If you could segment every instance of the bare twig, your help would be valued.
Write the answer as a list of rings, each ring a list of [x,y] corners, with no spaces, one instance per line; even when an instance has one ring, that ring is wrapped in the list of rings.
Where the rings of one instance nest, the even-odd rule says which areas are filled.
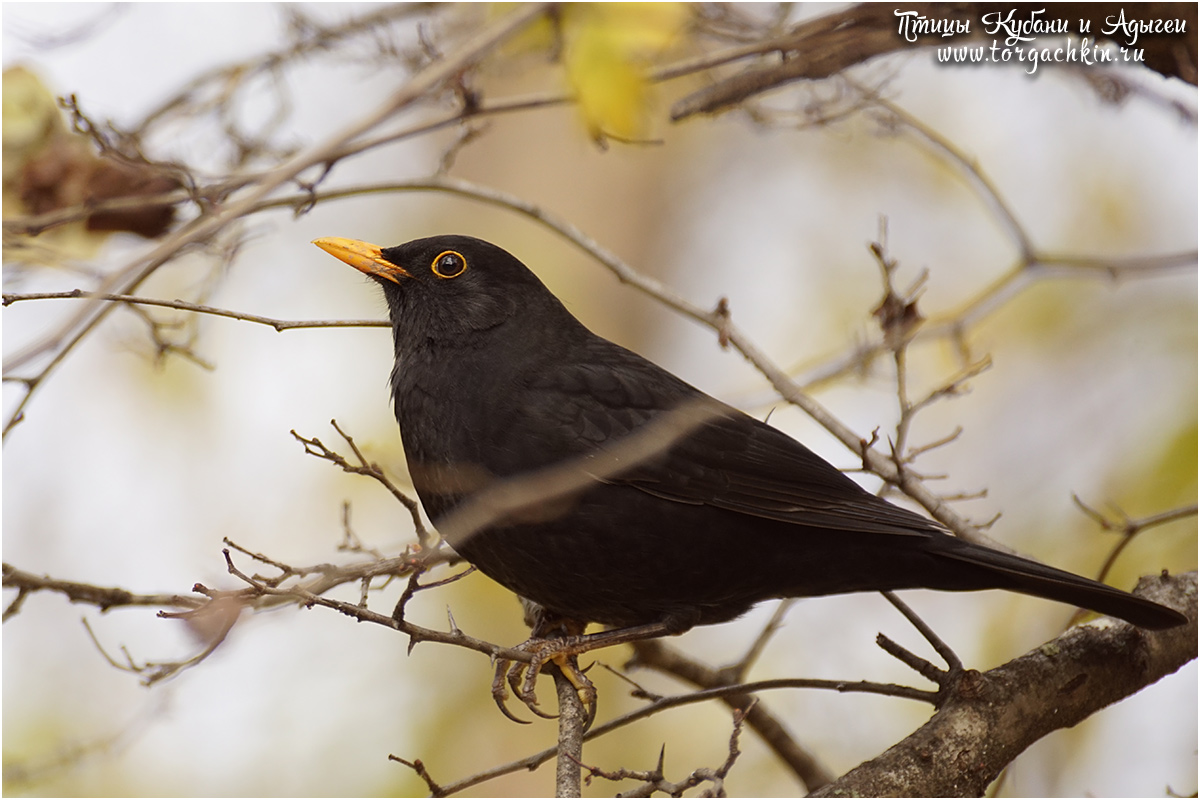
[[[239,618],[242,607],[241,599],[231,596],[226,596],[215,602],[211,602],[193,610],[175,613],[159,612],[159,617],[186,619],[199,623],[192,630],[205,630],[207,641],[205,647],[198,653],[185,659],[160,662],[149,661],[139,665],[125,647],[120,648],[125,661],[118,661],[110,655],[101,643],[86,618],[81,621],[92,643],[110,665],[119,670],[139,675],[144,686],[149,686],[173,677],[179,673],[202,662],[220,646]]]
[[[412,624],[401,616],[380,614],[361,605],[332,599],[316,593],[303,585],[297,584],[288,586],[274,585],[276,581],[248,575],[235,565],[228,549],[224,551],[228,572],[248,585],[251,596],[275,597],[285,602],[298,603],[307,607],[320,606],[334,610],[361,622],[370,622],[407,634],[415,641],[428,641],[459,646],[485,654],[494,659],[503,658],[508,660],[529,662],[533,658],[528,652],[514,648],[506,648],[469,636],[455,627],[448,633]],[[458,574],[453,580],[463,576]],[[285,566],[290,571],[296,570]]]
[[[779,602],[767,623],[763,627],[743,656],[734,664],[721,670],[722,673],[728,675],[730,683],[743,681],[750,668],[757,662],[769,641],[782,626],[784,618],[796,601],[794,597]]]
[[[726,797],[724,781],[741,753],[738,743],[745,715],[742,711],[734,709],[727,759],[716,769],[703,767],[694,770],[682,780],[675,782],[668,781],[664,773],[665,745],[660,751],[656,767],[649,771],[623,769],[605,770],[595,766],[586,766],[589,784],[595,776],[611,781],[633,779],[643,781],[642,785],[617,795],[621,797],[649,797],[657,792],[672,797],[681,797],[685,791],[705,783],[710,783],[712,787],[699,796],[708,797]]]
[[[412,518],[415,532],[421,547],[429,547],[432,536],[425,526],[420,515],[420,504],[393,484],[379,465],[368,461],[350,436],[341,430],[336,420],[331,420],[331,424],[337,432],[349,445],[358,463],[352,465],[344,457],[328,448],[318,438],[306,439],[292,430],[291,434],[304,446],[305,452],[332,463],[349,473],[365,475],[374,479],[383,485],[409,512]]]
[[[884,591],[883,595],[920,633],[946,663],[951,673],[960,672],[963,668],[963,664],[955,652],[905,603],[894,593],[894,592]]]
[[[759,698],[752,698],[746,695],[731,695],[721,699],[733,709],[748,709],[747,723],[789,768],[811,793],[834,779],[834,775],[811,750],[797,740]],[[663,640],[659,639],[634,643],[635,658],[628,666],[655,669],[700,687],[708,689],[729,685],[726,670],[715,670],[687,656]],[[658,697],[648,697],[652,700],[662,699]]]
[[[118,587],[102,587],[84,583],[54,579],[46,576],[38,576],[3,563],[3,588],[17,588],[21,601],[26,595],[41,591],[55,592],[65,596],[73,603],[82,603],[95,606],[103,612],[116,607],[134,606],[196,609],[205,603],[202,597],[173,594],[136,594]],[[4,613],[5,621],[20,609],[15,600]]]
[[[1192,504],[1139,519],[1132,519],[1119,509],[1115,509],[1110,517],[1087,505],[1073,492],[1072,498],[1077,507],[1094,520],[1104,529],[1119,532],[1121,538],[1106,559],[1095,580],[1104,581],[1120,556],[1136,536],[1145,530],[1198,515],[1198,508],[1196,504]]]
[[[431,797],[446,797],[447,794],[444,789],[435,782],[420,759],[416,759],[411,762],[407,760],[394,755],[389,754],[388,759],[402,764],[413,770],[426,784],[430,791]]]
[[[363,327],[390,327],[390,323],[385,320],[281,320],[248,313],[240,312],[178,300],[166,300],[128,295],[102,294],[78,289],[64,292],[24,293],[4,293],[3,305],[32,300],[57,299],[89,299],[136,305],[144,305],[168,308],[228,318],[265,325],[279,331],[308,328]]]

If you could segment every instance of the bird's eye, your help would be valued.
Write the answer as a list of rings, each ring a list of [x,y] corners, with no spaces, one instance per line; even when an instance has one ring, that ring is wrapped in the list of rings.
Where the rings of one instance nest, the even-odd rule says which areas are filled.
[[[447,279],[456,277],[465,272],[467,265],[465,258],[459,253],[454,251],[444,251],[433,260],[431,268],[436,277]]]

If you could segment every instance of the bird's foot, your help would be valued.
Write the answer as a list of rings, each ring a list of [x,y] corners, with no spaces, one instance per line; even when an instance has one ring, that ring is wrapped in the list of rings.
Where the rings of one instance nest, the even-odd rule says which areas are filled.
[[[532,660],[528,663],[518,660],[498,659],[491,692],[501,712],[510,719],[523,724],[527,722],[514,715],[506,706],[509,694],[506,684],[512,688],[514,694],[533,714],[550,720],[557,717],[540,710],[536,695],[536,680],[548,664],[557,667],[574,687],[585,710],[585,730],[591,725],[596,715],[597,693],[594,685],[578,666],[578,655],[590,649],[587,637],[574,636],[558,638],[532,638],[515,649],[531,654]]]
[[[592,724],[596,713],[597,693],[593,684],[578,667],[577,656],[592,650],[665,635],[680,634],[696,622],[693,618],[667,617],[658,622],[585,634],[586,623],[544,615],[538,617],[533,637],[515,649],[531,654],[531,661],[498,659],[491,692],[502,713],[511,720],[521,723],[527,722],[511,714],[506,704],[509,695],[506,683],[531,712],[543,718],[553,718],[538,707],[535,691],[536,679],[547,664],[555,665],[575,688],[584,707],[586,717],[585,730]]]

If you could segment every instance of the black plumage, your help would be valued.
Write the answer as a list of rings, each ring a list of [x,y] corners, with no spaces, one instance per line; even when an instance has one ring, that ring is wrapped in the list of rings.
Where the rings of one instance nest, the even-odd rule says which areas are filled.
[[[709,397],[655,364],[591,332],[575,319],[523,263],[497,246],[466,236],[436,236],[385,249],[345,239],[318,240],[317,245],[377,279],[384,291],[394,329],[395,365],[391,380],[397,418],[416,491],[435,525],[499,482],[558,466],[579,476],[575,489],[508,515],[467,536],[444,531],[455,550],[492,578],[561,619],[623,627],[663,622],[670,631],[733,619],[762,599],[915,588],[950,590],[1005,589],[1078,605],[1157,630],[1186,622],[1178,612],[1097,582],[954,537],[935,522],[876,497],[786,434]],[[682,409],[695,416],[686,433],[648,459],[595,472],[588,465],[619,454],[620,444]]]

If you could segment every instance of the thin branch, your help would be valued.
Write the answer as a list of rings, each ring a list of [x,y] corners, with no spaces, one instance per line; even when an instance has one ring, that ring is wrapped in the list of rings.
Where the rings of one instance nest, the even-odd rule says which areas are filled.
[[[1096,580],[1103,582],[1106,578],[1120,556],[1135,537],[1145,530],[1198,515],[1198,507],[1195,503],[1138,519],[1132,519],[1119,509],[1114,509],[1113,516],[1107,516],[1085,504],[1074,492],[1072,498],[1077,507],[1094,520],[1104,529],[1121,533],[1121,538],[1106,559],[1098,574]]]
[[[285,64],[302,60],[317,52],[330,49],[344,40],[360,34],[374,35],[386,24],[432,9],[429,3],[413,3],[373,8],[367,13],[347,19],[343,22],[314,30],[286,47],[248,60],[213,68],[195,77],[145,115],[135,128],[139,130],[148,127],[177,109],[184,109],[184,114],[193,111],[196,96],[208,85],[222,86],[220,97],[229,95],[228,84],[245,84],[258,75],[276,72]]]
[[[1040,274],[1063,277],[1085,275],[1089,273],[1101,273],[1106,277],[1116,280],[1197,266],[1198,250],[1193,250],[1169,254],[1123,257],[1097,256],[1079,256],[1064,254],[1037,253],[1028,266],[1031,271],[1036,270]]]
[[[1023,263],[1030,263],[1033,259],[1034,247],[1025,230],[1018,220],[1014,212],[989,176],[984,172],[977,162],[959,149],[954,143],[898,105],[857,82],[847,79],[850,84],[891,116],[891,122],[901,124],[958,168],[958,173],[965,177],[980,198],[998,220],[1017,251]]]
[[[246,603],[234,593],[226,593],[222,596],[210,598],[210,602],[199,608],[183,612],[170,613],[160,610],[159,617],[188,620],[193,630],[204,631],[207,642],[201,651],[187,658],[162,662],[149,661],[140,665],[136,664],[130,654],[122,647],[127,666],[122,667],[106,654],[85,619],[84,624],[95,645],[115,667],[140,675],[143,686],[150,686],[170,678],[204,661],[225,641],[229,633],[239,620]]]
[[[952,673],[961,672],[963,668],[963,664],[957,655],[932,629],[929,625],[893,592],[884,590],[883,595],[921,634],[945,662]]]
[[[801,744],[763,702],[755,702],[751,709],[751,697],[744,695],[732,695],[722,699],[731,708],[749,709],[747,720],[748,724],[805,786],[810,793],[832,781],[835,776],[810,749]],[[635,657],[627,666],[654,669],[705,689],[729,685],[728,676],[724,670],[716,670],[688,656],[662,639],[634,643]],[[661,697],[635,692],[635,696],[643,696],[656,701]]]
[[[727,673],[731,678],[730,682],[741,682],[751,667],[757,662],[769,641],[782,626],[784,618],[789,610],[796,603],[796,598],[788,598],[779,602],[767,623],[763,627],[742,658],[732,665],[722,670],[722,673]]]
[[[664,774],[665,744],[660,750],[656,767],[649,771],[621,769],[615,770],[605,770],[595,766],[584,766],[588,771],[588,784],[596,776],[613,782],[630,779],[642,780],[642,785],[617,795],[621,797],[649,797],[658,792],[671,797],[681,797],[685,791],[707,782],[713,785],[700,796],[715,797],[726,797],[724,781],[741,753],[738,744],[745,716],[741,710],[734,710],[732,731],[729,740],[727,757],[721,766],[715,769],[702,767],[692,771],[688,776],[677,782],[668,781]]]
[[[118,723],[110,715],[105,718],[105,726],[111,732],[84,739],[83,725],[76,726],[49,752],[25,756],[16,752],[5,758],[3,779],[6,794],[37,794],[39,784],[45,781],[60,779],[89,758],[114,755],[149,731],[155,722],[159,721],[172,700],[168,693],[158,692],[134,714]]]
[[[420,515],[420,504],[396,487],[376,463],[368,462],[351,437],[340,428],[335,420],[331,420],[331,424],[340,436],[347,442],[358,461],[358,465],[351,464],[342,456],[326,447],[318,438],[307,439],[297,434],[295,430],[290,431],[293,437],[303,445],[306,453],[330,462],[341,468],[345,472],[369,476],[380,483],[409,511],[420,546],[426,548],[430,546],[432,535],[425,526]]]
[[[445,790],[433,779],[420,759],[414,759],[412,762],[389,753],[388,760],[397,762],[412,769],[425,783],[432,797],[444,797],[448,796]]]
[[[336,600],[320,595],[301,585],[275,586],[272,581],[248,575],[235,565],[227,548],[224,552],[228,572],[247,584],[252,594],[279,598],[286,602],[299,603],[308,607],[319,606],[331,609],[362,622],[368,622],[386,627],[408,635],[417,641],[428,641],[459,646],[482,653],[493,659],[503,659],[528,662],[533,658],[528,652],[515,648],[506,648],[469,636],[456,627],[449,633],[419,626],[397,616],[380,614],[358,604]]]
[[[102,587],[84,583],[54,579],[47,576],[38,576],[3,563],[3,588],[14,588],[19,590],[19,598],[23,600],[26,595],[42,591],[56,592],[65,596],[72,602],[93,605],[103,611],[118,607],[132,606],[153,607],[171,607],[193,609],[200,607],[205,601],[201,597],[173,594],[137,594],[118,587]],[[4,616],[5,621],[18,611],[11,604]]]
[[[168,308],[256,323],[267,326],[279,331],[308,328],[377,327],[391,327],[387,320],[283,320],[193,303],[181,300],[166,300],[129,295],[105,294],[76,289],[64,292],[22,293],[4,293],[3,298],[4,307],[21,301],[55,299],[87,299]]]

